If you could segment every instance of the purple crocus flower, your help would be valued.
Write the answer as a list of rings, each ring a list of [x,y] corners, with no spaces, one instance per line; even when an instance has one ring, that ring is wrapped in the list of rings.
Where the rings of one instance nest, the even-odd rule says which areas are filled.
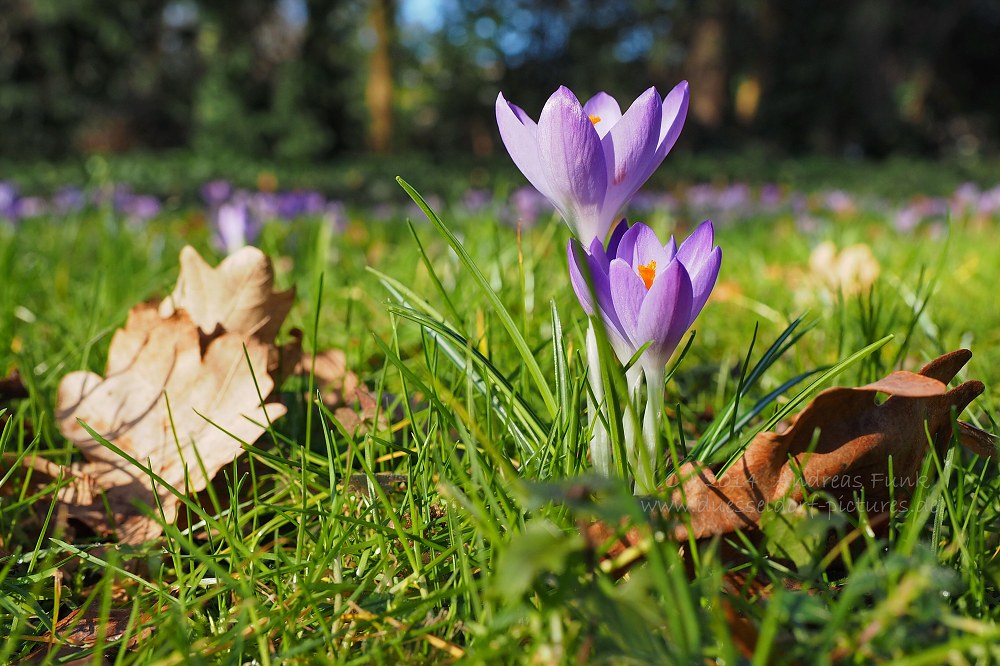
[[[105,202],[110,201],[112,208],[118,213],[123,215],[130,224],[137,225],[143,224],[158,215],[161,209],[161,203],[157,197],[150,195],[136,195],[129,185],[116,185],[110,190],[99,190],[95,192],[95,202],[99,205],[104,205]]]
[[[590,242],[589,251],[577,240],[571,239],[568,246],[570,274],[573,288],[583,308],[589,315],[599,313],[619,360],[624,363],[647,342],[652,342],[639,361],[649,381],[656,377],[662,378],[665,364],[706,303],[718,277],[721,264],[721,248],[714,245],[714,226],[707,219],[678,248],[673,238],[665,245],[661,244],[655,232],[643,223],[617,225],[606,247],[597,238]],[[589,273],[592,289],[585,274],[584,263]]]
[[[260,232],[260,225],[245,204],[230,201],[219,206],[210,220],[215,231],[214,238],[216,245],[228,255],[250,243],[255,241]]]
[[[78,212],[86,206],[87,200],[86,194],[80,188],[72,186],[66,186],[58,190],[52,197],[52,207],[55,213],[65,215]]]
[[[333,200],[326,203],[323,212],[323,218],[334,233],[342,233],[346,228],[349,220],[346,207],[342,201]]]
[[[325,197],[318,192],[305,190],[305,191],[299,190],[295,191],[278,193],[275,197],[277,217],[288,222],[305,215],[316,215],[322,213],[326,203]]]
[[[16,219],[17,205],[16,205],[19,198],[19,191],[16,185],[10,182],[4,181],[0,181],[0,218],[5,218],[12,221]]]
[[[116,200],[116,206],[117,210],[125,215],[130,223],[137,224],[142,224],[157,216],[160,212],[161,208],[161,203],[157,197],[150,195],[135,195],[127,193]]]
[[[624,114],[611,95],[601,92],[582,105],[574,94],[564,86],[551,95],[543,108],[537,124],[521,109],[499,94],[496,103],[496,116],[501,137],[514,162],[533,186],[557,208],[576,237],[587,243],[596,238],[602,241],[628,201],[661,163],[678,138],[687,114],[689,97],[688,84],[684,80],[664,98],[652,87],[639,96]]]
[[[716,282],[721,264],[721,249],[714,245],[714,229],[711,221],[704,221],[678,248],[673,238],[664,246],[646,224],[618,224],[606,247],[595,237],[588,250],[577,239],[570,240],[568,250],[572,285],[583,308],[590,314],[599,313],[617,357],[624,364],[642,347],[649,344],[637,363],[625,372],[632,399],[638,400],[642,378],[646,384],[646,404],[643,414],[641,437],[645,447],[639,447],[635,421],[627,415],[623,424],[625,447],[637,494],[655,491],[654,462],[658,453],[659,415],[662,409],[665,365],[684,335],[704,306]],[[594,428],[590,449],[595,467],[600,473],[608,474],[612,453],[599,419],[591,417]],[[599,402],[602,394],[593,376],[596,366],[596,341],[592,341],[591,330],[588,334],[588,353],[592,386]]]
[[[201,195],[206,204],[211,208],[216,208],[226,202],[233,195],[233,187],[231,183],[225,180],[217,179],[205,183],[201,188]]]
[[[492,193],[488,190],[477,188],[472,188],[465,191],[462,198],[463,205],[466,211],[470,213],[476,213],[485,210],[492,202]]]
[[[15,212],[14,219],[25,219],[43,216],[47,211],[48,207],[47,203],[43,198],[36,196],[26,196],[17,200],[14,208]]]

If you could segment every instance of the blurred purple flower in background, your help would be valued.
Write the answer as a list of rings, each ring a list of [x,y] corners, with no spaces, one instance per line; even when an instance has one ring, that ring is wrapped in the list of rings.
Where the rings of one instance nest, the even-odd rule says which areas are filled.
[[[157,216],[160,212],[161,206],[159,199],[151,195],[136,195],[129,193],[115,199],[115,209],[125,216],[130,223],[135,224],[142,224]]]
[[[733,214],[751,212],[753,202],[749,186],[744,183],[735,183],[722,188],[718,188],[710,184],[700,184],[691,186],[687,191],[686,201],[688,208],[700,217],[705,217],[723,214],[728,218],[734,217]]]
[[[217,247],[226,253],[230,254],[250,243],[255,242],[261,230],[261,225],[254,217],[244,202],[232,201],[218,206],[210,218],[210,223],[213,229],[213,240]]]
[[[24,219],[42,216],[48,212],[49,207],[47,202],[44,198],[36,196],[26,196],[18,199],[14,205],[14,215],[15,219]]]
[[[761,208],[766,211],[771,211],[775,210],[781,206],[784,198],[782,192],[782,188],[778,185],[773,183],[769,183],[762,186],[760,189],[758,201]]]
[[[533,186],[557,208],[575,236],[587,243],[594,238],[603,240],[629,200],[661,163],[676,141],[684,124],[689,100],[688,84],[684,80],[662,100],[655,88],[650,88],[637,98],[624,114],[612,96],[600,92],[582,105],[568,88],[561,86],[547,101],[536,124],[521,108],[509,102],[499,93],[496,103],[496,116],[501,137],[514,162]]]
[[[630,206],[634,211],[648,214],[661,213],[672,213],[676,212],[678,205],[677,199],[671,194],[667,192],[638,192],[632,199]]]
[[[334,232],[341,232],[345,230],[349,221],[346,207],[343,202],[334,200],[327,202],[323,212],[323,218]]]
[[[13,222],[17,219],[16,212],[16,205],[19,198],[19,190],[15,184],[5,181],[0,181],[0,218]]]
[[[272,220],[278,219],[280,215],[280,203],[277,195],[271,192],[266,192],[260,191],[252,193],[244,190],[238,190],[232,198],[232,202],[244,205],[253,216],[262,223]]]
[[[919,197],[897,211],[893,219],[893,225],[896,230],[902,232],[910,232],[926,221],[936,218],[944,218],[948,216],[950,208],[947,200],[935,197]]]
[[[227,180],[217,179],[205,183],[201,188],[201,195],[206,204],[211,208],[216,208],[226,202],[232,196],[234,189],[232,185]]]
[[[974,183],[966,182],[957,187],[951,198],[951,203],[954,214],[958,216],[964,216],[975,210],[978,205],[980,197],[980,190]]]
[[[276,217],[280,219],[290,221],[302,216],[308,216],[321,214],[326,204],[324,196],[318,192],[306,190],[297,190],[289,192],[282,192],[274,195]]]
[[[977,207],[977,211],[980,215],[988,217],[996,215],[1000,210],[1000,185],[998,185],[984,192],[980,195]]]
[[[479,188],[470,188],[464,192],[462,199],[462,205],[466,212],[471,213],[476,213],[481,212],[488,208],[493,202],[492,192]]]
[[[823,195],[823,203],[825,208],[837,215],[842,216],[852,215],[856,210],[856,204],[854,199],[847,192],[838,189],[825,192]]]
[[[51,206],[53,212],[57,214],[64,215],[74,213],[83,210],[87,202],[87,198],[83,190],[77,187],[72,186],[68,186],[59,189],[52,197]]]
[[[542,215],[550,215],[554,210],[552,203],[533,187],[529,186],[524,186],[515,190],[511,196],[513,207],[514,217],[512,221],[514,226],[533,227]]]

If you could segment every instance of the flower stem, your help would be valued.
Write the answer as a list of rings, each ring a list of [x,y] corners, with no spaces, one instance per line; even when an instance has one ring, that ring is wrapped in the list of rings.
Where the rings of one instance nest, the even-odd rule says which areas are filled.
[[[600,412],[606,413],[600,363],[599,351],[592,320],[586,335],[586,346],[588,366],[588,377],[593,393],[593,399],[588,392],[587,402],[589,423],[591,430],[590,452],[593,465],[596,472],[608,478],[611,474],[611,447],[609,434],[601,417]]]
[[[660,418],[664,394],[664,374],[662,370],[650,372],[647,368],[644,372],[646,379],[646,404],[643,416],[643,450],[638,452],[637,461],[634,471],[636,480],[635,489],[635,494],[652,494],[656,491],[655,478],[655,471],[659,445]]]
[[[642,426],[640,422],[641,412],[638,402],[641,391],[643,376],[642,368],[637,364],[626,370],[626,381],[629,397],[628,406],[622,415],[623,423],[623,433],[630,471],[633,478],[637,475],[641,464],[640,460],[641,456],[639,441]]]

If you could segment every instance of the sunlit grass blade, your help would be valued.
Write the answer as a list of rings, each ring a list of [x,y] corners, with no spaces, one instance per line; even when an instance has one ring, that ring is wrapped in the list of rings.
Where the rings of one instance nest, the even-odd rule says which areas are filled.
[[[869,345],[827,369],[781,407],[766,421],[743,438],[735,448],[732,444],[720,450],[720,454],[729,455],[718,474],[721,475],[738,459],[744,449],[758,432],[768,431],[772,429],[781,421],[789,416],[801,405],[821,386],[879,349],[892,340],[893,336],[889,335],[876,342]]]
[[[805,318],[799,317],[789,324],[768,348],[757,363],[748,370],[750,356],[755,342],[750,343],[741,372],[740,380],[735,393],[701,436],[690,454],[691,459],[702,461],[714,458],[716,452],[747,424],[755,415],[760,413],[783,393],[778,391],[772,391],[757,402],[747,414],[739,415],[739,405],[745,395],[756,388],[759,381],[770,368],[808,332],[810,325],[798,331]],[[789,388],[812,373],[806,373],[783,385]],[[753,340],[756,341],[756,327]]]
[[[549,418],[554,418],[558,409],[556,400],[532,351],[518,329],[517,325],[502,303],[500,299],[465,248],[455,235],[431,209],[419,194],[402,178],[397,177],[397,181],[415,202],[456,253],[494,310],[515,347],[547,409]]]

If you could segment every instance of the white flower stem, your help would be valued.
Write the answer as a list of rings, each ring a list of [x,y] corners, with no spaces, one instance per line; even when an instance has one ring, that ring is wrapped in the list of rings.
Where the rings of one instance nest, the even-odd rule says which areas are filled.
[[[652,494],[656,491],[655,478],[655,470],[659,447],[660,421],[664,396],[664,374],[662,370],[651,372],[647,368],[644,373],[646,377],[646,404],[643,416],[643,449],[638,456],[638,464],[634,467],[636,480],[635,487],[635,494]]]
[[[588,366],[588,377],[593,393],[593,399],[589,392],[587,402],[589,423],[592,432],[590,444],[590,451],[592,463],[596,472],[608,478],[612,474],[610,437],[598,410],[607,418],[601,370],[599,351],[592,320],[586,335],[586,346]]]
[[[638,402],[641,390],[643,375],[641,367],[637,364],[626,370],[626,382],[628,390],[630,408],[626,408],[622,415],[623,434],[629,469],[634,477],[640,465],[639,442],[639,437],[641,433],[641,413]]]

